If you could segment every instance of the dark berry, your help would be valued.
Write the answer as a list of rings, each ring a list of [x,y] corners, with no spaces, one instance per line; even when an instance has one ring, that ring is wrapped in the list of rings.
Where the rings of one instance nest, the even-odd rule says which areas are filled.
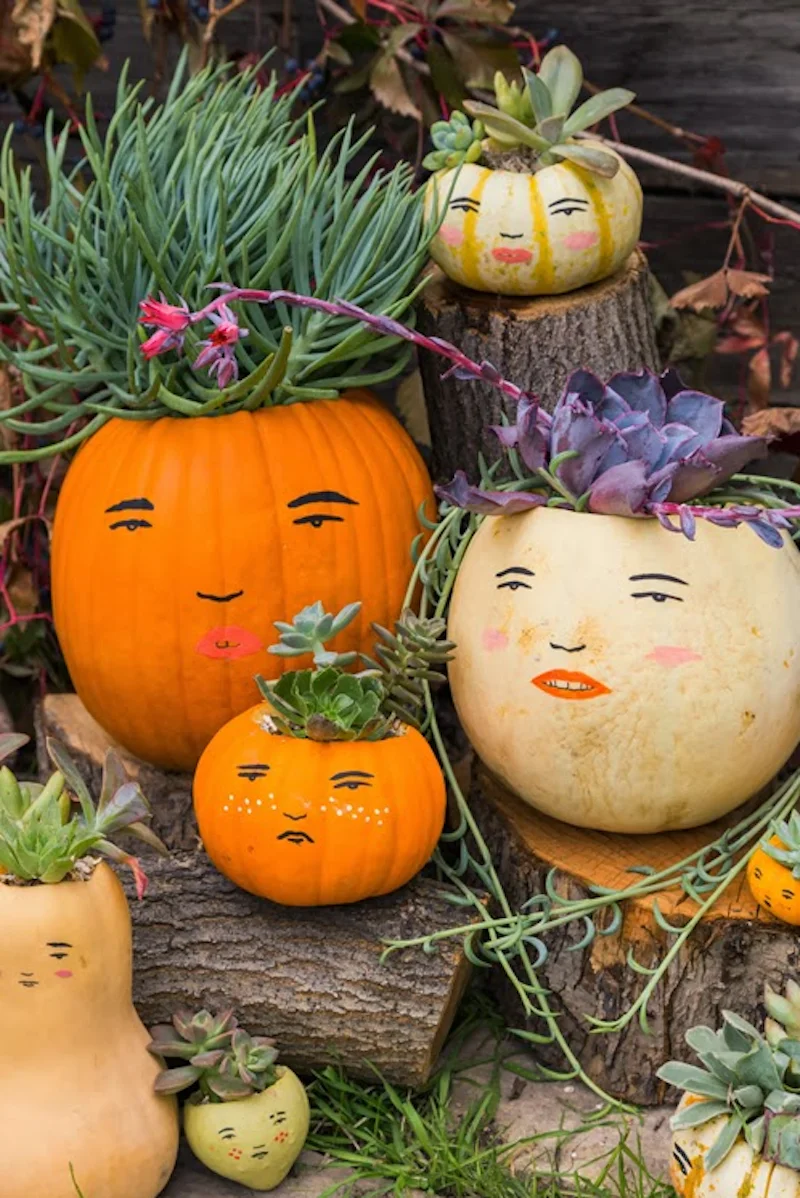
[[[27,122],[23,118],[19,118],[13,122],[15,123],[13,127],[16,134],[21,134],[27,132],[28,128]]]
[[[298,61],[294,58],[290,58],[286,60],[285,67],[286,72],[290,74],[294,74],[298,72],[299,66]]]
[[[310,59],[306,61],[306,71],[313,71],[317,65],[316,60],[314,59]]]

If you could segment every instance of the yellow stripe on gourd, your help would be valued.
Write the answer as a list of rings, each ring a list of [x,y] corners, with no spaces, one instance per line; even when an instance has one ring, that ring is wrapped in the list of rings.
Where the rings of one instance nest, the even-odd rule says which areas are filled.
[[[476,234],[476,228],[479,217],[479,210],[466,213],[463,224],[463,239],[461,247],[461,263],[464,273],[470,280],[470,285],[474,285],[473,280],[479,278],[478,269],[480,254],[480,244]],[[480,202],[483,192],[492,172],[488,170],[483,170],[469,194],[471,199]]]
[[[541,291],[546,294],[553,285],[554,277],[554,268],[552,248],[550,239],[548,214],[544,202],[536,175],[529,176],[529,185],[530,205],[534,237],[537,245],[538,253],[537,273],[541,281]]]
[[[600,188],[591,177],[588,171],[581,171],[579,177],[589,195],[598,225],[599,243],[599,257],[595,278],[603,278],[607,274],[613,257],[614,249],[614,243],[608,210]]]

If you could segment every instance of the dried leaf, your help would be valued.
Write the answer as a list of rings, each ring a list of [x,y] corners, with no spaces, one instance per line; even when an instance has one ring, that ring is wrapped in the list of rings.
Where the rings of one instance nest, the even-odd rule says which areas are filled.
[[[52,30],[51,43],[57,62],[72,65],[77,86],[81,87],[85,73],[93,67],[108,68],[108,62],[103,54],[95,29],[85,14],[79,0],[57,0],[57,18]]]
[[[756,408],[765,408],[769,400],[772,377],[770,358],[768,349],[764,346],[754,354],[749,363],[748,370],[747,390],[751,405]]]
[[[351,0],[351,8],[358,18],[362,21],[366,19],[367,0]]]
[[[409,94],[400,68],[393,54],[390,50],[377,59],[370,72],[369,83],[372,92],[378,102],[390,110],[417,120],[421,120],[421,113]]]
[[[768,407],[752,413],[744,417],[741,428],[742,434],[772,438],[785,438],[800,435],[800,408],[792,407]]]
[[[724,270],[720,269],[712,275],[691,284],[675,293],[671,298],[672,306],[679,309],[684,308],[691,308],[696,311],[710,308],[714,309],[723,307],[728,300],[728,288]]]
[[[56,18],[56,0],[15,0],[11,15],[11,20],[17,31],[19,43],[30,48],[33,69],[37,70],[41,65],[44,43]]]
[[[753,298],[766,296],[768,292],[767,284],[772,282],[771,276],[743,270],[728,268],[725,272],[726,281],[730,292],[744,298]]]
[[[772,344],[778,346],[780,350],[779,373],[779,380],[781,388],[789,388],[794,371],[794,364],[797,358],[800,343],[796,337],[786,330],[775,335],[772,340]]]

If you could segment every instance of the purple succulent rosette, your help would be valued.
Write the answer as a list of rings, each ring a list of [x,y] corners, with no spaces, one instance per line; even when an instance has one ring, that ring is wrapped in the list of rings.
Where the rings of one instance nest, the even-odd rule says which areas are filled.
[[[616,374],[606,383],[584,369],[571,374],[551,419],[528,394],[519,399],[515,424],[492,428],[505,448],[514,450],[531,475],[531,485],[547,489],[558,504],[594,514],[658,518],[664,527],[694,539],[698,517],[727,528],[746,523],[771,546],[783,545],[782,532],[800,517],[800,509],[773,509],[751,504],[721,506],[692,504],[732,479],[748,462],[767,456],[767,438],[739,435],[725,416],[722,400],[685,387],[674,369],[659,375],[647,370]],[[436,492],[449,504],[485,514],[506,514],[547,503],[547,495],[525,492],[483,491],[460,476]],[[498,496],[507,494],[512,507],[506,507]]]

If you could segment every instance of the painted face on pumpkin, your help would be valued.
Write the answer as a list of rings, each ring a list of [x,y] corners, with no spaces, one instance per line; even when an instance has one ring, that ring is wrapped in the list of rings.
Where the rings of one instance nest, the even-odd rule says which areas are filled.
[[[52,940],[41,946],[40,952],[35,950],[17,958],[14,962],[6,961],[3,973],[7,982],[27,990],[36,990],[49,985],[52,981],[65,982],[74,978],[75,974],[72,966],[76,955],[73,945],[66,941]]]
[[[287,662],[266,650],[276,639],[274,622],[320,598],[327,610],[341,610],[356,594],[364,601],[360,616],[335,640],[336,651],[372,650],[371,621],[390,627],[400,611],[412,567],[411,546],[421,529],[418,511],[423,503],[434,512],[430,481],[412,442],[390,414],[364,392],[334,401],[323,400],[213,418],[112,421],[86,443],[71,466],[60,495],[53,536],[53,599],[56,627],[75,688],[89,711],[120,744],[143,759],[168,768],[192,769],[206,744],[222,725],[258,700],[254,674],[277,679]]]
[[[452,171],[434,177],[429,185],[429,208],[434,190],[439,202],[447,205],[446,215],[432,246],[432,257],[451,278],[474,289],[521,295],[558,294],[608,276],[621,266],[635,245],[641,225],[641,193],[634,173],[623,163],[614,179],[605,179],[563,162],[530,174],[488,169],[471,163],[462,167],[456,179]]]
[[[235,621],[237,611],[253,607],[244,589],[219,592],[198,590],[193,593],[202,606],[191,612],[195,621],[206,621],[209,626],[196,642],[196,653],[210,659],[233,661],[263,653],[266,647],[259,634]],[[336,511],[359,506],[359,501],[338,491],[326,490],[308,492],[295,496],[284,505],[293,525],[318,531],[328,525],[344,524],[346,517]],[[145,496],[121,500],[107,508],[105,514],[110,520],[108,531],[116,534],[145,536],[159,525],[155,503]],[[210,604],[218,605],[216,612],[223,614],[223,622],[212,623],[213,617],[208,614]],[[186,578],[186,585],[191,589],[192,579]],[[237,607],[232,606],[239,600],[245,601]],[[148,546],[142,546],[142,553],[146,552]],[[198,563],[200,569],[204,570],[204,563]],[[169,524],[169,512],[165,518]]]
[[[800,634],[795,613],[800,597],[800,557],[792,546],[771,551],[748,529],[721,529],[699,521],[696,543],[662,529],[656,521],[585,515],[552,509],[484,520],[466,554],[454,590],[448,635],[458,647],[450,675],[456,705],[477,753],[526,801],[555,816],[580,825],[619,831],[649,831],[700,824],[737,805],[767,782],[786,759],[800,735]],[[710,778],[706,766],[712,756],[717,764]]]

